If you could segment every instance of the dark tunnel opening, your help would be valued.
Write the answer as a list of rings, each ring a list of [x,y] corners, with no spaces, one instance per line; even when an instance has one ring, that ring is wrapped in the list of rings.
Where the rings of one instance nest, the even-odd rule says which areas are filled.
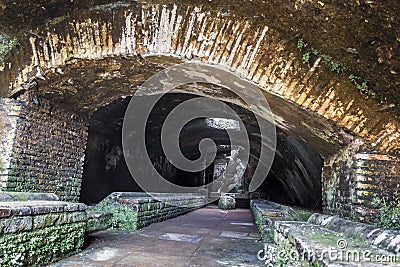
[[[197,95],[181,93],[170,93],[164,95],[153,109],[147,121],[146,132],[146,148],[152,163],[159,174],[169,181],[180,186],[192,187],[207,184],[213,181],[225,170],[232,152],[235,148],[231,146],[228,134],[224,127],[236,127],[235,121],[217,115],[213,118],[198,118],[187,123],[180,133],[179,140],[180,149],[185,157],[192,160],[197,159],[200,154],[198,145],[203,138],[210,138],[217,144],[217,156],[212,164],[202,171],[196,172],[190,172],[179,169],[170,163],[163,152],[160,135],[164,120],[175,107],[189,99],[197,98]],[[130,101],[129,97],[116,100],[110,104],[97,110],[90,119],[88,140],[85,158],[84,169],[80,201],[89,204],[96,204],[110,193],[120,191],[143,191],[135,182],[130,173],[124,158],[122,147],[122,128],[125,112]],[[293,205],[316,210],[321,209],[321,183],[320,179],[323,161],[319,154],[305,142],[294,137],[277,127],[277,148],[273,164],[269,173],[263,183],[252,196],[258,196],[265,199],[289,205]],[[238,114],[245,126],[249,137],[250,147],[250,157],[248,161],[243,163],[243,176],[231,190],[236,193],[249,196],[248,189],[252,175],[258,163],[259,152],[261,145],[259,130],[255,117],[251,112],[244,108],[231,103],[226,103]]]

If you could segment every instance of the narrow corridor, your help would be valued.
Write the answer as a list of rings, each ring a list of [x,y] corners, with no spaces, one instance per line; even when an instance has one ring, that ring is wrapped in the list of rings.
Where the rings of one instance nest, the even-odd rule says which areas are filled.
[[[136,232],[128,231],[105,231],[94,234],[90,237],[87,246],[82,253],[71,257],[54,265],[54,267],[71,266],[77,267],[82,266],[88,267],[113,266],[243,266],[262,266],[263,262],[257,259],[257,253],[262,247],[262,243],[257,241],[259,237],[257,229],[253,222],[251,210],[239,209],[227,211],[221,210],[211,205],[176,218],[154,224]]]

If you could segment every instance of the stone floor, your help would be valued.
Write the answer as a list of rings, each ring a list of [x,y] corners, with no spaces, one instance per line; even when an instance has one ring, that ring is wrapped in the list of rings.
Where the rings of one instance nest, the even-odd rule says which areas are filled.
[[[263,262],[257,259],[257,253],[263,246],[261,242],[257,242],[259,235],[253,221],[250,210],[242,209],[227,211],[220,210],[215,206],[208,206],[179,217],[151,225],[137,232],[125,231],[104,231],[93,234],[83,252],[54,265],[54,267],[69,266],[77,267],[82,266],[88,267],[109,266],[164,266],[263,266]]]

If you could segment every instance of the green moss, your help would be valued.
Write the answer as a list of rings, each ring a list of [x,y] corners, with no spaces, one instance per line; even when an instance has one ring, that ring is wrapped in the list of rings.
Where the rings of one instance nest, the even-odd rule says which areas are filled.
[[[372,88],[370,88],[368,81],[352,73],[350,69],[339,62],[334,60],[330,55],[325,54],[318,50],[312,47],[309,47],[306,41],[301,38],[297,39],[297,49],[301,50],[305,49],[305,51],[302,55],[302,60],[304,64],[309,64],[313,57],[321,57],[323,61],[322,62],[327,65],[328,68],[333,72],[340,74],[345,72],[350,73],[348,77],[349,79],[360,93],[369,97],[374,98],[376,97],[376,94]]]
[[[305,210],[298,209],[294,209],[295,213],[297,214],[300,221],[307,221],[311,216],[314,212],[309,211]]]
[[[310,61],[311,53],[309,52],[307,52],[303,54],[302,59],[303,63],[309,63]]]
[[[297,48],[301,50],[304,48],[305,44],[303,40],[304,39],[299,38],[297,42]]]
[[[374,204],[380,208],[378,208],[379,216],[376,217],[375,223],[377,226],[389,229],[396,230],[400,230],[400,200],[394,201],[388,201],[387,199],[383,199],[375,198],[374,200]],[[397,200],[399,196],[399,194],[395,193],[395,196]]]
[[[315,267],[320,267],[324,266],[324,264],[318,261],[316,261],[312,263],[312,266]]]
[[[308,238],[312,240],[314,240],[325,245],[336,246],[337,242],[338,239],[342,237],[341,236],[337,234],[325,233],[316,233],[314,234],[305,236]]]
[[[13,49],[18,45],[18,39],[15,37],[11,39],[10,39],[3,35],[0,35],[0,62],[2,62],[9,52]]]
[[[119,204],[114,203],[111,199],[106,198],[94,207],[87,210],[89,211],[96,212],[104,212],[113,214],[112,220],[112,224],[111,228],[115,229],[124,230],[136,230],[139,228],[137,222],[137,211],[132,209],[129,205]]]
[[[22,232],[14,234],[7,234],[0,236],[0,249],[2,256],[0,259],[0,266],[34,266],[46,264],[57,261],[64,257],[68,256],[80,250],[83,244],[86,225],[83,221],[79,223],[69,224],[54,226],[29,232]]]

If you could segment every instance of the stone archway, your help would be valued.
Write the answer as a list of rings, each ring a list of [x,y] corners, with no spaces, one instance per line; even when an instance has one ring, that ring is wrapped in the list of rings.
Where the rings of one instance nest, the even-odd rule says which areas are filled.
[[[257,84],[265,91],[277,95],[333,122],[338,126],[362,138],[382,152],[398,152],[399,127],[397,122],[393,117],[383,116],[374,102],[360,97],[352,84],[338,75],[333,74],[321,64],[321,58],[317,58],[309,67],[301,63],[293,48],[293,44],[267,25],[258,25],[248,19],[232,18],[221,13],[210,12],[196,7],[184,5],[135,4],[127,4],[98,6],[81,13],[55,19],[38,32],[29,36],[30,47],[26,44],[26,50],[15,57],[11,64],[5,64],[2,73],[2,83],[3,93],[14,95],[28,87],[30,82],[43,76],[60,75],[64,67],[81,59],[94,60],[112,57],[124,57],[165,54],[179,57],[185,60],[198,59],[208,63],[221,65]],[[11,89],[6,93],[9,83]]]
[[[28,103],[18,110],[17,118],[39,111],[46,119],[64,111],[49,112],[47,108],[41,109],[42,105],[70,110],[67,116],[73,116],[76,111],[85,117],[114,99],[132,94],[137,86],[158,70],[182,60],[199,60],[224,67],[255,83],[262,89],[269,100],[275,101],[276,113],[282,125],[295,125],[294,133],[319,147],[329,167],[330,161],[336,162],[346,142],[346,132],[364,141],[367,148],[360,154],[397,154],[399,147],[399,123],[391,113],[382,113],[375,100],[362,98],[349,80],[332,72],[321,63],[322,59],[318,57],[309,66],[302,64],[300,56],[293,43],[268,25],[260,25],[250,19],[231,17],[223,12],[217,12],[182,4],[163,5],[134,3],[98,6],[87,10],[52,20],[35,32],[29,32],[21,42],[24,49],[10,57],[10,62],[5,62],[1,71],[1,88],[4,96],[17,97],[25,92],[32,95],[24,100]],[[313,140],[315,136],[332,144],[329,148]],[[346,201],[350,210],[354,210],[354,197]],[[356,175],[349,175],[349,184],[357,184]],[[85,123],[81,120],[83,143],[85,143]],[[5,100],[5,107],[21,105]],[[390,161],[394,167],[397,161],[395,157],[387,156]],[[67,139],[74,139],[74,133],[66,132]],[[357,195],[350,185],[345,191]],[[3,153],[10,155],[14,153],[12,147]],[[312,118],[318,122],[307,123],[305,118]],[[8,125],[13,129],[20,127],[13,122]],[[327,212],[334,212],[339,207],[334,205]],[[77,169],[82,167],[76,154]],[[287,115],[294,110],[299,117]],[[34,97],[38,95],[44,99],[42,103]],[[333,172],[341,173],[343,169],[339,168]],[[31,128],[25,125],[21,131]],[[79,181],[79,170],[75,175]],[[331,195],[341,195],[335,191]],[[336,185],[337,178],[333,183],[325,183]],[[336,198],[326,197],[328,201]],[[350,157],[359,152],[355,151]],[[356,201],[356,205],[363,205]]]

